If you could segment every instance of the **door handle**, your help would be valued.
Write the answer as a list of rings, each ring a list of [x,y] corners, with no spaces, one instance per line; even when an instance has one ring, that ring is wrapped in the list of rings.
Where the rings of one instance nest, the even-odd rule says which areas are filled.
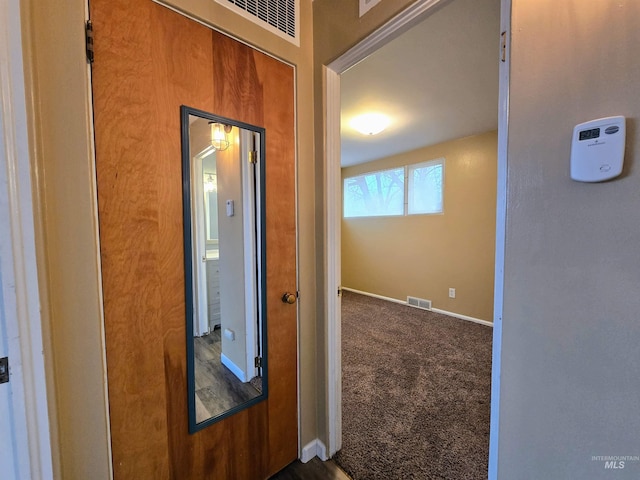
[[[282,297],[282,302],[285,303],[289,304],[293,304],[296,302],[297,298],[298,297],[294,294],[287,292],[285,292]]]

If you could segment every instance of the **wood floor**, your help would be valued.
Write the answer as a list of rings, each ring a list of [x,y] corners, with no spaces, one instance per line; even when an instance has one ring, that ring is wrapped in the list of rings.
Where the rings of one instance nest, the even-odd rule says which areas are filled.
[[[194,339],[196,393],[196,414],[198,423],[218,413],[231,406],[229,402],[243,402],[259,394],[259,390],[255,388],[249,383],[245,384],[239,381],[220,361],[220,330],[216,329],[209,334]],[[337,466],[333,460],[323,461],[315,457],[305,464],[297,460],[275,475],[269,480],[353,480]]]
[[[280,472],[273,476],[270,480],[351,480],[351,478],[334,463],[332,459],[324,462],[315,457],[307,463],[303,463],[297,460]]]
[[[243,383],[229,370],[221,363],[220,358],[221,350],[220,329],[215,329],[211,334],[194,338],[195,366],[196,419],[198,423],[258,396],[260,392],[251,382]]]

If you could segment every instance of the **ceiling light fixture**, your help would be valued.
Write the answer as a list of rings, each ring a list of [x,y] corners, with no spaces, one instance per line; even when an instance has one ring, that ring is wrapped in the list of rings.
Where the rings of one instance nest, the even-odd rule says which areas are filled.
[[[378,134],[388,127],[390,121],[387,116],[379,113],[367,113],[353,118],[350,123],[353,128],[362,134],[370,136]]]
[[[211,144],[216,150],[220,151],[224,151],[229,147],[230,143],[227,134],[231,132],[232,126],[219,123],[215,122],[210,122],[211,130]]]

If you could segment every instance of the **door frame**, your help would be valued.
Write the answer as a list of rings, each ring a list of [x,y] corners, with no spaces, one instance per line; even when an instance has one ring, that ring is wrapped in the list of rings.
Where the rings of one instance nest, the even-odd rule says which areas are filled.
[[[4,439],[13,451],[14,469],[18,478],[44,479],[53,477],[53,472],[42,327],[36,258],[35,219],[32,192],[32,171],[29,144],[22,43],[20,1],[11,0],[0,7],[0,60],[0,154],[2,166],[0,189],[0,203],[4,204],[0,210],[3,221],[10,228],[1,232],[3,261],[0,265],[1,310],[6,336],[0,339],[9,358],[10,382],[1,387],[9,393],[10,403],[7,407],[11,412],[5,425],[11,430],[9,439]]]
[[[326,369],[327,387],[328,452],[331,457],[342,448],[341,316],[340,310],[341,264],[341,215],[340,118],[340,76],[350,68],[433,13],[437,9],[452,0],[418,0],[338,58],[323,67],[325,120],[324,198],[325,226],[324,234],[326,267],[324,280],[325,288],[327,371]],[[511,0],[501,0],[500,32],[505,32],[506,52],[499,71],[498,154],[494,303],[492,380],[489,461],[489,479],[497,478],[498,450],[502,325],[507,184],[507,161],[509,94]],[[496,43],[496,56],[500,55],[498,37]]]

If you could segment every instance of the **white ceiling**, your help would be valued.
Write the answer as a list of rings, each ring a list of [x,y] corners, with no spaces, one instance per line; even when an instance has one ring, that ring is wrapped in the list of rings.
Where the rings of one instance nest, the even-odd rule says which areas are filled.
[[[500,0],[453,0],[420,23],[341,75],[342,167],[358,164],[445,141],[497,129]],[[364,136],[349,127],[350,119],[369,110],[390,116],[391,124],[384,132],[374,136]]]

